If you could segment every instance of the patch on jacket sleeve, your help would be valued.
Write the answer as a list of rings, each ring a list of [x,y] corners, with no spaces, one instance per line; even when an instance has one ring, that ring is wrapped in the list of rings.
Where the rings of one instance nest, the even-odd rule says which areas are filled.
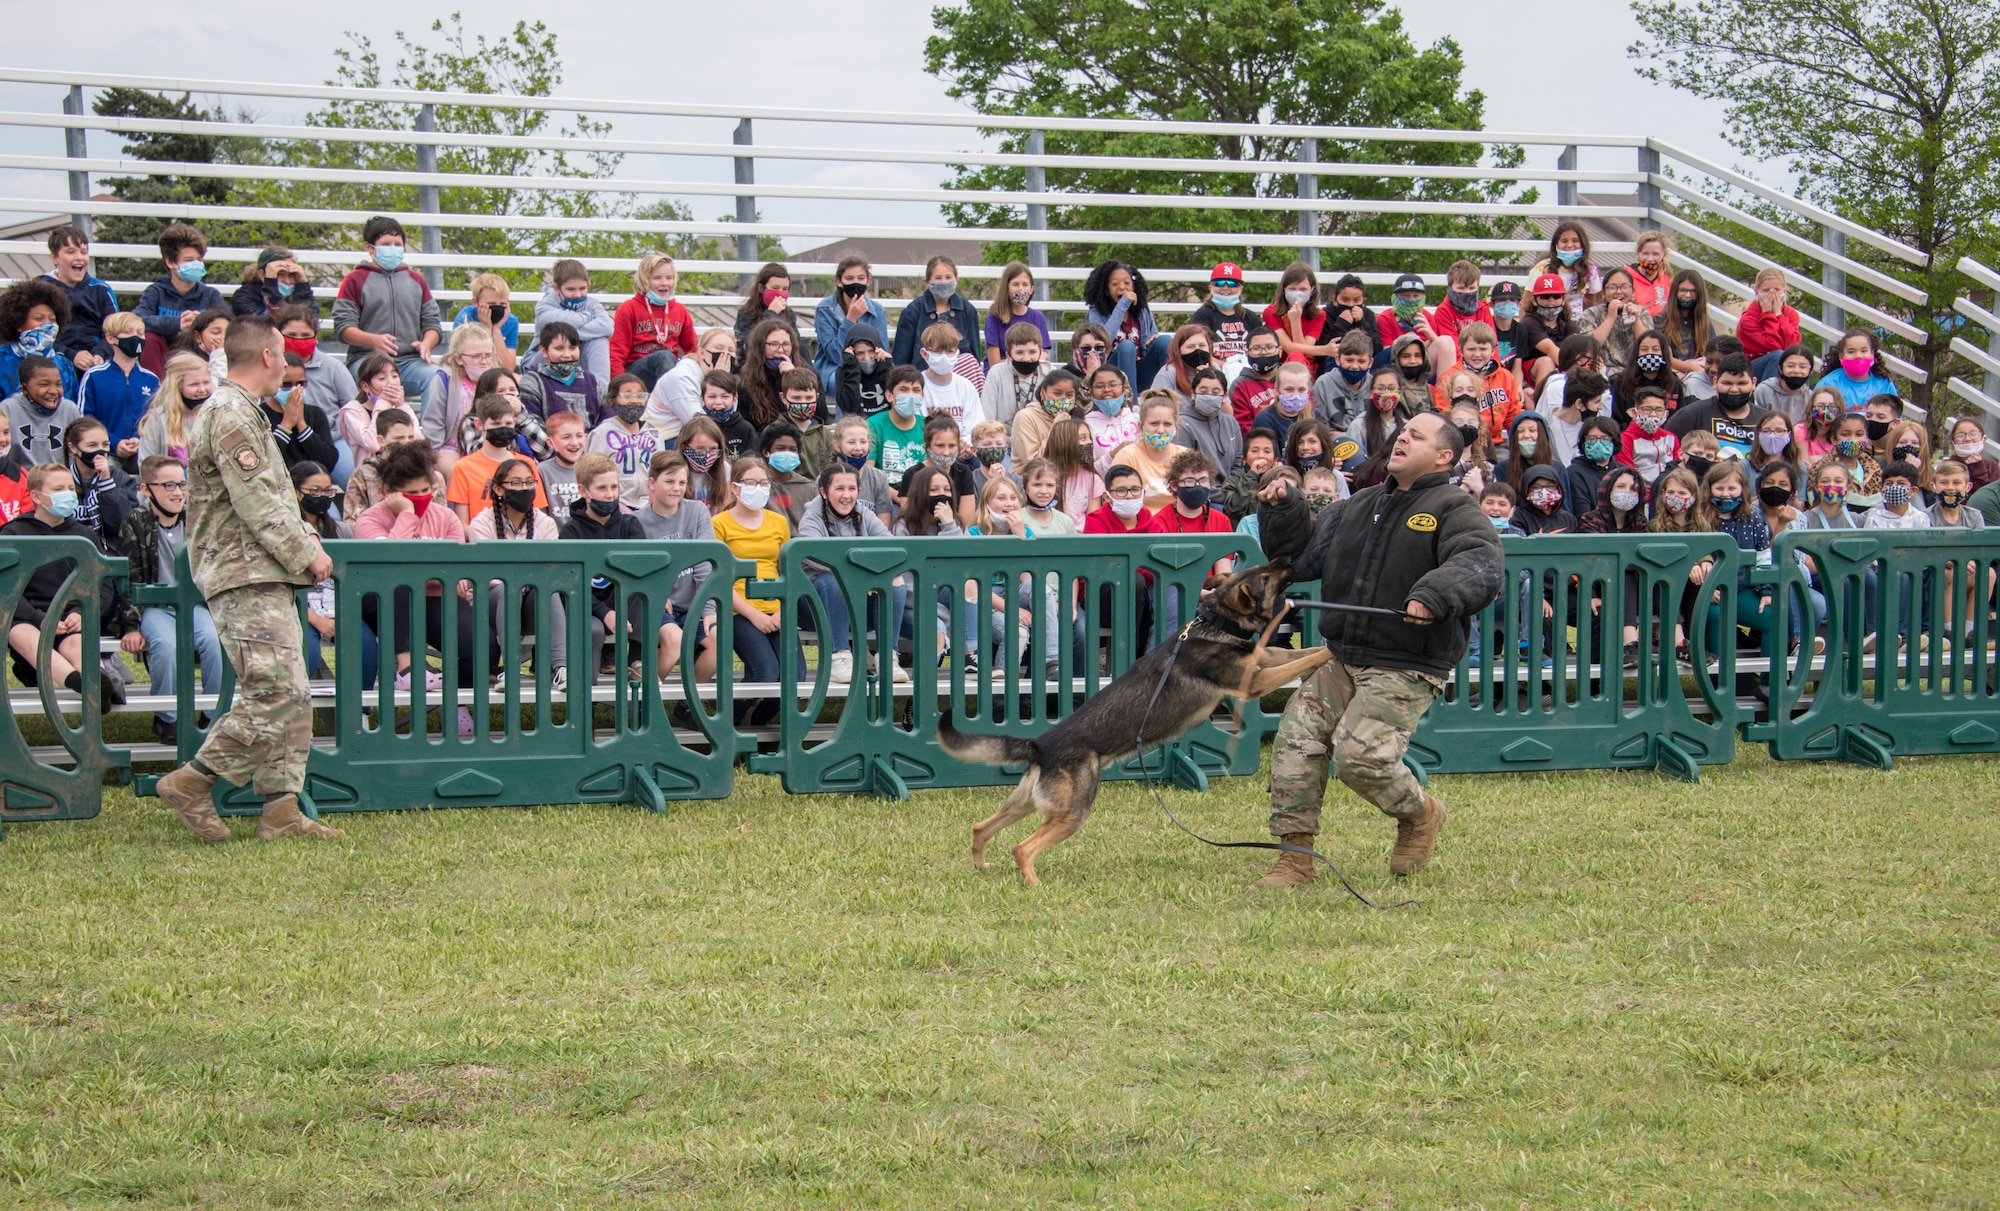
[[[1435,515],[1428,513],[1417,513],[1409,517],[1406,522],[1406,527],[1416,532],[1435,532],[1438,528],[1438,520]]]
[[[1361,448],[1358,442],[1348,437],[1335,438],[1330,455],[1331,459],[1338,463],[1343,463],[1357,456],[1360,452]]]

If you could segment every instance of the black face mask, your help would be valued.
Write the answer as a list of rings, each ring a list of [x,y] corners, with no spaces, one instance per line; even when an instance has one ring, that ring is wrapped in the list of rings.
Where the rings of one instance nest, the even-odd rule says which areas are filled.
[[[1705,457],[1690,455],[1684,459],[1683,464],[1698,480],[1704,477],[1714,464],[1712,460]]]
[[[1800,390],[1807,382],[1810,376],[1802,376],[1780,375],[1780,380],[1788,390],[1795,391]]]
[[[1456,426],[1462,438],[1464,446],[1469,449],[1476,443],[1481,435],[1481,429],[1478,425],[1470,424],[1460,424]]]
[[[1011,359],[1009,363],[1017,375],[1025,378],[1033,375],[1037,367],[1040,363],[1036,361],[1023,361]]]
[[[1867,435],[1870,441],[1878,441],[1885,437],[1889,431],[1891,422],[1868,419],[1865,423]]]
[[[486,311],[489,323],[496,324],[502,323],[508,314],[508,308],[506,304],[495,303],[487,305]]]
[[[861,296],[869,289],[866,283],[843,283],[840,287],[841,294],[849,299]]]
[[[532,487],[502,489],[500,495],[501,503],[517,513],[526,514],[533,509],[536,490]]]
[[[1250,355],[1247,360],[1251,368],[1260,374],[1267,374],[1274,370],[1282,361],[1282,354],[1269,354],[1267,355]]]
[[[616,515],[619,510],[619,502],[615,500],[609,501],[602,501],[592,498],[586,498],[588,511],[597,517],[606,518]]]
[[[322,516],[328,514],[336,504],[337,498],[332,496],[307,494],[300,499],[304,512],[316,516]]]
[[[486,440],[488,444],[498,447],[512,446],[518,435],[516,427],[508,425],[489,425],[485,431]]]
[[[998,465],[1006,459],[1008,452],[1005,448],[986,447],[978,448],[975,452],[978,463],[983,466]]]
[[[1404,380],[1411,382],[1420,382],[1426,377],[1427,367],[1422,362],[1414,365],[1399,364],[1399,370]]]
[[[1758,491],[1759,500],[1768,509],[1773,509],[1781,507],[1789,503],[1791,498],[1791,493],[1787,488],[1773,485],[1760,487]]]
[[[1190,349],[1182,351],[1182,362],[1191,369],[1197,369],[1207,366],[1210,360],[1210,354],[1207,350]]]
[[[1718,392],[1717,397],[1718,405],[1724,409],[1732,412],[1746,408],[1750,405],[1753,397],[1751,392]]]

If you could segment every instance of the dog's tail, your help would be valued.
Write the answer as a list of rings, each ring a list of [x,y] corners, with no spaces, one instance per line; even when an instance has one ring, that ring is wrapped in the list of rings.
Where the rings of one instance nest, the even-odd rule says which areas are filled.
[[[937,734],[940,746],[949,754],[959,759],[997,765],[1031,763],[1036,759],[1032,741],[1002,735],[961,733],[955,729],[951,712],[947,711],[939,720]]]

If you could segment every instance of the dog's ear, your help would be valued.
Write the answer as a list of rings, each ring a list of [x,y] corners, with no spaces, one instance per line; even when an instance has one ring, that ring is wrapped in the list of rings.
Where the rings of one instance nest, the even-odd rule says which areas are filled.
[[[1251,587],[1249,578],[1235,582],[1226,592],[1226,605],[1231,612],[1241,615],[1250,615],[1256,613],[1260,606],[1258,595]]]

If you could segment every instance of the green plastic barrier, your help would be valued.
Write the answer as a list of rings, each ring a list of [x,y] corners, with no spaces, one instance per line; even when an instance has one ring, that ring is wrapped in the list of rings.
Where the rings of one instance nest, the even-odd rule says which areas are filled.
[[[1478,657],[1468,653],[1412,738],[1406,760],[1420,775],[1586,769],[1651,768],[1694,781],[1700,766],[1733,760],[1736,733],[1734,585],[1742,554],[1726,534],[1629,536],[1556,535],[1502,539],[1508,565],[1501,599],[1475,619],[1482,639]],[[1716,652],[1699,604],[1685,630],[1695,669],[1717,668],[1691,676],[1710,716],[1702,720],[1690,709],[1673,644],[1689,569],[1710,557],[1716,561],[1706,583],[1731,587],[1718,605]],[[1622,669],[1622,631],[1628,594],[1634,598],[1641,646],[1637,670]],[[1304,597],[1316,595],[1318,581],[1295,587]],[[1318,643],[1317,617],[1309,634]]]
[[[55,563],[71,565],[47,612],[59,617],[73,601],[80,608],[84,667],[77,724],[71,725],[56,697],[59,688],[50,675],[56,637],[52,627],[42,627],[34,662],[37,698],[45,719],[68,758],[67,764],[51,764],[39,759],[19,726],[20,718],[10,709],[0,737],[0,824],[89,819],[101,813],[104,777],[114,773],[122,783],[130,778],[130,754],[107,747],[101,736],[102,709],[97,640],[103,628],[98,594],[105,581],[126,575],[126,560],[105,555],[90,541],[72,537],[0,537],[0,612],[11,629],[15,607],[33,574]]]
[[[1809,637],[1772,686],[1770,720],[1745,724],[1744,739],[1764,743],[1775,758],[1801,760],[1838,759],[1890,769],[1896,755],[2000,752],[2000,693],[1996,691],[1993,573],[2000,556],[2000,535],[1983,530],[1803,531],[1779,536],[1771,566],[1754,570],[1753,580],[1774,593],[1802,593],[1810,579],[1794,555],[1809,557],[1825,594],[1826,610],[1824,670],[1813,670]],[[1789,611],[1776,611],[1782,652],[1791,640]]]
[[[960,730],[1035,737],[1132,664],[1142,651],[1137,624],[1138,599],[1150,572],[1155,641],[1168,641],[1188,620],[1210,567],[1225,557],[1261,561],[1255,542],[1238,534],[953,538],[797,539],[781,551],[777,581],[753,583],[749,596],[781,598],[783,633],[809,630],[826,637],[829,621],[806,564],[822,567],[847,608],[857,636],[854,679],[843,698],[832,697],[824,659],[804,669],[790,644],[781,646],[780,743],[776,752],[752,755],[749,769],[779,774],[789,792],[854,792],[902,798],[915,788],[999,785],[1018,780],[1022,769],[961,762],[945,754],[935,740],[939,712],[948,705]],[[1205,788],[1209,774],[1254,774],[1260,757],[1255,738],[1270,725],[1251,703],[1243,742],[1211,723],[1198,727],[1169,747],[1150,751],[1146,772],[1194,789]],[[897,581],[905,580],[915,684],[893,684],[888,661],[898,627],[885,643],[870,621],[893,611]],[[995,645],[988,600],[996,584],[1005,589],[1009,605]],[[1134,758],[1105,771],[1105,777],[1139,778],[1140,763]],[[938,670],[938,631],[954,636],[948,668]],[[967,671],[967,627],[973,628],[979,669]],[[1032,619],[1025,634],[1017,621],[1024,596]],[[1072,602],[1082,622],[1081,644],[1071,617]],[[877,672],[869,673],[868,651],[878,652]],[[980,600],[965,601],[968,584]],[[1171,632],[1167,599],[1175,602]],[[1101,647],[1110,672],[1099,669]],[[835,702],[830,723],[820,717]]]
[[[695,632],[684,633],[677,676],[700,739],[684,743],[668,723],[670,707],[659,689],[658,627],[678,575],[705,563],[720,569],[694,594],[693,614],[712,601],[727,615],[731,575],[755,574],[718,542],[487,542],[454,546],[433,542],[378,542],[328,541],[337,587],[331,702],[332,746],[314,748],[301,798],[310,813],[627,801],[661,813],[669,800],[726,797],[732,790],[737,741],[730,723],[731,679],[709,686],[694,682]],[[597,678],[589,606],[593,582],[615,585],[620,617],[640,620],[641,681],[628,681],[626,650],[616,647],[613,674]],[[395,616],[407,609],[411,652],[431,651],[443,684],[434,690],[413,675],[409,689],[396,690]],[[470,685],[459,682],[460,619],[455,605],[440,609],[435,629],[421,607],[431,584],[451,603],[462,581],[472,586]],[[525,673],[519,656],[528,637],[532,654],[549,653],[553,636],[551,600],[564,603],[569,693],[553,694],[551,661],[537,658]],[[194,718],[189,612],[178,608],[181,719]],[[364,692],[360,636],[366,615],[379,627],[374,689]],[[244,789],[218,784],[215,801],[225,814],[253,814],[259,803]],[[532,627],[524,633],[520,594],[533,589]],[[193,601],[183,556],[176,606]],[[472,736],[460,737],[456,708],[463,704],[472,714]],[[496,685],[487,674],[496,635],[503,675]],[[609,686],[609,698],[582,709],[593,683]],[[487,585],[498,581],[506,609],[490,609]],[[721,629],[718,666],[731,660],[730,631]],[[183,723],[181,753],[190,756],[199,742]],[[218,715],[227,708],[234,677],[226,674]],[[716,706],[711,713],[700,700],[705,690]]]

